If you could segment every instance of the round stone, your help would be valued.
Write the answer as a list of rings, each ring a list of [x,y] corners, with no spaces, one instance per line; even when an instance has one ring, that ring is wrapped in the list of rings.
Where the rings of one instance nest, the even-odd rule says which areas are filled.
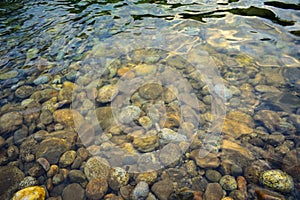
[[[226,175],[222,177],[219,182],[223,189],[226,190],[231,191],[235,189],[237,189],[237,183],[234,177],[229,175]]]
[[[268,187],[281,192],[290,192],[292,191],[294,187],[294,183],[292,177],[286,173],[278,169],[274,170],[267,170],[261,173],[260,178],[260,182],[266,187]]]
[[[156,83],[149,83],[144,85],[139,88],[139,95],[145,99],[149,100],[152,99],[152,100],[156,99],[162,94],[163,90],[162,86],[160,84]]]
[[[98,200],[102,198],[104,196],[108,189],[108,185],[106,179],[104,178],[95,178],[90,180],[86,187],[86,196],[91,199]]]
[[[33,87],[28,85],[24,85],[24,86],[19,87],[15,92],[16,97],[23,99],[28,97],[34,92],[34,88]]]
[[[13,111],[13,112],[6,113],[1,116],[0,119],[0,135],[3,135],[16,130],[23,124],[23,117],[21,113],[22,112],[17,112]]]
[[[78,112],[74,110],[68,109],[59,109],[61,110],[56,110],[53,114],[54,120],[59,123],[61,123],[68,127],[72,127],[74,128],[76,124],[76,127],[80,127],[84,120],[83,116]]]
[[[120,114],[119,115],[119,119],[121,123],[128,124],[132,122],[134,121],[132,120],[138,119],[139,116],[141,112],[141,109],[139,107],[135,106],[128,106],[122,109]]]
[[[76,157],[76,151],[72,150],[68,151],[67,151],[63,154],[62,155],[60,158],[59,163],[61,167],[66,167],[72,164]]]
[[[219,182],[219,180],[220,180],[222,176],[218,171],[209,169],[209,170],[206,171],[205,175],[208,180],[212,182]]]
[[[34,186],[32,187],[28,187],[19,191],[15,193],[12,199],[13,200],[20,200],[31,199],[44,200],[46,196],[46,192],[44,188],[45,187],[38,186]]]
[[[142,181],[138,183],[135,187],[132,192],[132,196],[131,194],[133,200],[145,199],[148,196],[149,192],[149,187],[147,183]]]
[[[96,156],[89,158],[86,163],[84,170],[84,172],[88,180],[90,180],[94,178],[104,178],[106,181],[109,175],[110,167],[110,166],[107,160],[103,158]]]
[[[72,183],[74,184],[70,184],[65,187],[62,194],[62,198],[68,200],[68,199],[77,200],[84,200],[85,198],[85,192],[83,188],[77,183]]]
[[[115,85],[106,85],[102,87],[101,87],[98,92],[98,94],[96,100],[99,102],[104,103],[111,102],[115,97],[118,94],[119,90],[118,92],[118,87]]]
[[[129,173],[128,173],[123,169],[119,167],[117,167],[110,170],[110,175],[108,181],[110,188],[111,188],[116,191],[120,189],[120,187],[127,185],[130,177]]]
[[[48,83],[50,80],[50,76],[45,74],[45,75],[40,76],[33,81],[34,84],[37,85]]]

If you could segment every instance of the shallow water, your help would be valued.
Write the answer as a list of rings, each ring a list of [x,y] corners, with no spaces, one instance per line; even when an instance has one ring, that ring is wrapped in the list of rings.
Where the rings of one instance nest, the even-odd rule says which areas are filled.
[[[109,188],[101,186],[102,193],[98,199],[123,198],[137,198],[180,199],[213,198],[220,199],[223,195],[211,191],[224,190],[224,197],[229,195],[234,199],[267,199],[266,194],[278,199],[299,199],[300,181],[298,174],[300,170],[300,50],[300,0],[272,1],[224,0],[146,1],[71,1],[62,0],[58,1],[1,1],[0,6],[0,137],[0,150],[2,171],[9,170],[3,166],[15,166],[14,170],[21,170],[19,177],[6,184],[6,176],[0,172],[0,199],[8,199],[18,190],[35,185],[45,186],[48,198],[55,197],[66,199],[76,199],[70,196],[70,188],[78,190],[78,199],[91,198],[92,179],[99,176],[107,180]],[[102,157],[107,161],[97,160],[117,169],[121,166],[130,179],[123,182],[117,178],[123,175],[112,170],[89,167],[96,156]],[[231,175],[239,187],[227,188],[223,180],[216,186],[212,182],[220,182],[209,175]],[[40,158],[45,158],[50,165],[59,167],[59,171],[51,175],[48,168],[43,170]],[[287,173],[273,175],[276,180],[263,180],[263,174],[268,174],[273,169],[279,169]],[[172,186],[167,198],[156,187],[167,182]],[[83,179],[74,179],[74,170],[81,170]],[[144,179],[137,174],[155,170],[156,176],[146,174]],[[145,186],[151,189],[143,197]],[[28,182],[28,175],[35,181]],[[146,186],[137,183],[147,181]],[[277,185],[286,181],[286,185]]]

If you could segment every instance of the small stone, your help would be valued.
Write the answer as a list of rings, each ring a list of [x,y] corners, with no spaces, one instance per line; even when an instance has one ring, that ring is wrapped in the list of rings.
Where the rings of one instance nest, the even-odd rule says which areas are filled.
[[[90,180],[86,187],[86,196],[91,199],[98,200],[102,198],[104,196],[108,189],[108,185],[106,179],[104,178],[94,178]]]
[[[33,187],[28,187],[19,191],[15,193],[12,199],[13,200],[24,200],[26,199],[45,200],[46,196],[46,192],[44,188],[45,187],[37,186],[31,186]]]
[[[190,155],[191,157],[196,163],[199,167],[204,168],[216,168],[220,165],[220,161],[218,157],[214,154],[209,152],[205,152],[205,150],[197,149],[198,150],[193,150]]]
[[[121,187],[127,185],[130,177],[129,173],[128,173],[123,169],[119,167],[117,167],[110,170],[110,174],[108,180],[109,187],[113,189],[114,190],[118,191]]]
[[[154,83],[149,83],[144,85],[139,88],[139,95],[143,98],[149,100],[153,99],[152,100],[156,99],[162,94],[163,90],[162,86],[160,84]]]
[[[214,170],[208,169],[205,174],[206,177],[209,181],[214,182],[219,182],[219,180],[220,180],[222,176],[218,171]]]
[[[39,85],[47,83],[50,81],[50,75],[46,74],[44,75],[42,75],[35,79],[33,82],[35,85]]]
[[[94,178],[104,178],[106,181],[109,175],[110,167],[110,166],[107,160],[103,158],[96,156],[89,158],[86,163],[84,168],[84,172],[88,180],[90,180]]]
[[[67,81],[63,83],[63,86],[61,90],[59,91],[58,96],[58,100],[61,101],[65,101],[65,103],[71,103],[73,98],[71,97],[73,97],[73,93],[76,88],[76,85],[74,83]]]
[[[98,122],[103,130],[105,130],[113,125],[114,121],[114,117],[113,114],[112,109],[111,107],[100,107],[96,109],[96,113],[98,121]]]
[[[24,99],[30,96],[34,92],[34,88],[33,87],[28,85],[23,85],[25,86],[20,86],[15,92],[16,97],[21,98],[19,99]]]
[[[65,154],[64,152],[60,158],[59,163],[61,167],[66,167],[72,164],[76,157],[76,152],[73,150],[69,150],[71,151],[66,151]]]
[[[66,109],[59,109],[61,110],[56,110],[53,114],[54,119],[56,122],[64,124],[67,127],[80,127],[84,120],[83,116],[78,112],[76,110]]]
[[[230,192],[229,196],[230,196],[232,200],[245,200],[246,198],[245,194],[241,191],[239,190],[234,190]]]
[[[279,127],[281,120],[281,119],[278,113],[275,112],[270,110],[259,110],[254,117],[254,119],[262,122],[267,129],[271,132],[273,132],[280,128]]]
[[[26,176],[19,184],[20,188],[23,189],[28,187],[37,185],[38,183],[38,181],[36,180],[37,179],[31,176]]]
[[[105,103],[110,102],[115,98],[119,91],[117,86],[115,85],[106,85],[102,87],[101,87],[98,92],[98,94],[96,100],[101,103]]]
[[[0,149],[6,145],[6,143],[5,139],[1,136],[0,137]]]
[[[237,183],[234,177],[229,175],[226,175],[222,177],[219,182],[223,189],[226,190],[231,191],[235,189],[237,189]]]
[[[14,160],[18,157],[19,153],[19,148],[18,150],[17,146],[13,145],[10,145],[7,150],[7,155],[10,160]]]
[[[206,190],[204,194],[204,199],[207,200],[218,200],[222,199],[223,195],[224,195],[223,190],[220,184],[218,183],[209,183],[207,186]]]
[[[255,191],[256,194],[258,199],[261,200],[285,200],[285,197],[282,195],[276,192],[265,189],[261,189],[259,188],[255,189]]]
[[[73,183],[68,185],[64,188],[62,195],[62,198],[68,200],[84,200],[85,198],[85,192],[83,188],[77,183]]]
[[[23,117],[21,113],[22,112],[18,112],[12,111],[14,112],[10,112],[3,114],[0,118],[0,136],[16,130],[23,124]]]
[[[141,111],[141,110],[139,107],[135,106],[128,106],[124,108],[123,108],[120,113],[118,117],[121,123],[128,124],[132,122],[134,121],[132,120],[137,120],[140,115]]]
[[[3,166],[5,167],[0,167],[0,197],[4,199],[7,199],[3,197],[7,197],[8,200],[10,198],[7,196],[10,190],[17,187],[20,182],[25,178],[24,174],[21,170],[16,167],[12,166]]]
[[[166,180],[159,181],[153,184],[153,187],[152,185],[151,189],[156,196],[161,200],[168,200],[169,196],[174,192],[173,183],[168,179],[164,179]]]
[[[260,182],[266,187],[268,187],[281,192],[287,192],[287,193],[291,192],[294,188],[294,183],[292,177],[287,174],[284,172],[278,169],[274,170],[267,170],[261,173],[260,178]]]
[[[0,80],[5,80],[14,78],[18,75],[18,71],[14,70],[10,71],[9,71],[5,73],[1,74],[0,75]]]
[[[187,137],[184,135],[180,134],[176,132],[171,129],[167,128],[163,128],[158,134],[160,139],[159,138],[160,144],[166,145],[164,144],[173,143],[177,143],[185,141],[187,141]]]
[[[50,164],[47,159],[46,159],[42,157],[41,157],[37,159],[37,161],[43,168],[46,172],[50,169]]]
[[[145,129],[150,129],[151,128],[153,124],[152,125],[152,120],[147,116],[143,116],[138,119],[140,125]]]
[[[53,185],[58,185],[64,181],[64,177],[63,174],[59,173],[57,174],[55,174],[52,179]]]
[[[27,138],[28,134],[28,130],[27,126],[23,125],[22,124],[22,128],[17,130],[17,131],[14,132],[14,143],[17,145],[19,145]]]
[[[159,155],[160,162],[166,166],[174,163],[180,159],[182,155],[180,149],[178,145],[171,143],[169,144],[168,144],[161,149]]]
[[[159,140],[158,136],[154,133],[155,131],[153,130],[146,133],[146,134],[140,137],[135,137],[133,141],[133,146],[139,150],[139,151],[144,152],[150,152],[154,150],[155,150],[155,148],[159,146]]]
[[[136,182],[140,182],[143,181],[150,185],[152,185],[154,183],[158,176],[158,173],[155,171],[150,171],[152,172],[147,172],[139,173],[136,178],[135,177]]]
[[[138,65],[134,68],[134,70],[137,76],[144,76],[148,75],[153,74],[156,72],[157,68],[155,65],[140,64]]]
[[[71,148],[71,144],[66,141],[67,140],[56,138],[49,138],[44,140],[39,144],[39,145],[36,152],[36,157],[38,158],[42,157],[46,158],[49,162],[50,164],[54,164],[57,163],[61,155],[62,154]]]
[[[262,93],[280,93],[280,90],[273,86],[265,85],[257,85],[256,87],[255,85],[255,90]]]
[[[86,180],[86,178],[84,174],[81,170],[71,170],[68,175],[71,183],[77,183],[81,184],[85,182]]]
[[[53,122],[53,118],[52,113],[48,110],[42,110],[41,114],[40,115],[40,122],[45,125],[47,125]]]
[[[53,177],[54,175],[58,173],[59,169],[60,168],[56,165],[51,165],[49,171],[47,173],[47,177]]]
[[[142,181],[138,183],[133,190],[131,195],[133,200],[145,199],[148,195],[149,193],[149,187],[147,183]]]

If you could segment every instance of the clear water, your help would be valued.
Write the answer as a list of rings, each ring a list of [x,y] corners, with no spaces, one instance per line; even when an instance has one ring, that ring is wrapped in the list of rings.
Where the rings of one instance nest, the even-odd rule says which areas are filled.
[[[241,146],[243,150],[249,151],[254,158],[251,162],[265,163],[271,169],[291,169],[296,171],[300,169],[299,160],[294,161],[293,166],[287,167],[284,158],[289,151],[294,151],[299,155],[300,76],[300,4],[299,0],[273,1],[260,1],[238,0],[234,1],[216,0],[125,1],[101,1],[97,0],[81,1],[34,1],[0,1],[0,115],[15,110],[22,111],[25,98],[19,98],[15,96],[16,89],[23,85],[31,85],[36,92],[48,87],[60,91],[64,81],[72,81],[81,89],[73,92],[73,102],[56,101],[62,106],[56,109],[71,108],[80,112],[95,129],[96,135],[104,133],[95,120],[96,113],[88,110],[109,105],[91,98],[85,97],[95,104],[86,110],[77,94],[93,89],[86,87],[90,82],[102,80],[104,85],[118,82],[124,91],[119,100],[110,104],[115,108],[114,115],[118,116],[120,109],[132,102],[127,102],[126,89],[137,89],[147,81],[143,76],[134,84],[128,76],[121,77],[115,74],[118,69],[127,66],[143,63],[151,66],[156,65],[161,72],[170,66],[174,72],[167,78],[158,74],[149,76],[152,81],[158,81],[165,87],[173,84],[177,89],[182,86],[191,85],[182,95],[192,94],[193,100],[198,98],[210,108],[204,111],[196,105],[187,103],[182,96],[180,104],[189,104],[200,118],[194,127],[194,131],[204,131],[204,136],[195,135],[203,142],[202,148],[217,155],[223,163],[215,169],[226,175],[226,161],[230,160],[232,165],[237,165],[244,170],[239,175],[245,175],[246,164],[239,159],[232,159],[230,151],[237,146],[222,148],[222,141],[233,141]],[[169,168],[184,168],[187,161],[192,159],[187,156],[193,149],[193,138],[191,137],[179,162],[174,166],[145,167],[141,170],[131,166],[130,172],[140,172],[152,169],[159,170],[159,176]],[[19,149],[21,144],[14,144],[15,129],[7,133],[0,133],[6,141],[6,145],[1,148],[4,155],[10,145],[16,145]],[[299,199],[300,179],[293,175],[295,186],[291,193],[280,193],[288,199]],[[38,119],[30,129],[29,136],[40,130],[54,131],[55,122],[40,128]],[[248,182],[248,199],[255,199],[254,188],[264,186]],[[280,123],[270,116],[257,114],[262,110],[274,111],[280,119]],[[92,143],[82,144],[87,148],[93,144],[100,147],[103,140],[95,137]],[[33,83],[37,78],[46,74],[49,80],[39,84]],[[167,105],[157,101],[153,103],[161,113],[166,114],[166,110],[159,108]],[[272,135],[279,134],[283,136],[283,140],[270,139]],[[249,133],[245,130],[234,130],[244,128],[245,123],[253,130]],[[199,175],[209,169],[197,166]],[[124,134],[129,134],[136,128],[131,126]],[[18,160],[22,161],[20,156],[1,165]],[[118,144],[118,138],[111,137],[112,142]],[[75,78],[65,78],[73,72]],[[249,119],[243,115],[237,115],[237,111],[244,113]],[[39,185],[45,185],[46,181],[40,180]],[[113,166],[127,167],[122,165],[109,163]],[[106,193],[119,193],[109,189]],[[188,175],[183,179],[190,180],[192,176]],[[175,128],[179,133],[185,129]],[[244,126],[235,126],[232,121]],[[195,69],[194,77],[189,73]],[[20,167],[26,175],[26,168]],[[157,130],[163,127],[152,126]],[[173,80],[171,76],[180,77]],[[94,84],[96,89],[102,87]],[[206,156],[206,152],[198,156]],[[179,82],[183,79],[188,82]],[[63,184],[69,184],[67,180]]]

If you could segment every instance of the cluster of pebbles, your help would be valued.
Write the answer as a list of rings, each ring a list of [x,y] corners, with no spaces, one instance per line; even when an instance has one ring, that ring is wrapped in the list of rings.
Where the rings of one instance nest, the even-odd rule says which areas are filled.
[[[128,58],[119,58],[99,75],[92,66],[82,66],[75,64],[55,76],[45,73],[3,89],[0,114],[0,199],[16,199],[29,198],[55,200],[107,199],[116,200],[162,199],[228,200],[261,199],[296,199],[300,186],[299,172],[300,168],[300,137],[299,127],[300,121],[299,108],[286,101],[299,101],[298,97],[289,93],[288,100],[284,98],[288,92],[280,88],[291,83],[273,69],[259,70],[247,56],[241,55],[233,59],[226,58],[230,65],[239,67],[225,67],[223,55],[216,56],[224,81],[227,112],[222,131],[222,137],[211,132],[212,122],[218,117],[212,111],[211,89],[219,91],[219,86],[208,88],[201,78],[201,73],[178,56],[167,55],[163,58],[159,57],[166,52],[134,51]],[[18,72],[13,71],[1,75],[1,79],[6,81],[18,76]],[[212,147],[211,151],[205,151],[206,142]],[[266,105],[280,105],[273,110]]]

